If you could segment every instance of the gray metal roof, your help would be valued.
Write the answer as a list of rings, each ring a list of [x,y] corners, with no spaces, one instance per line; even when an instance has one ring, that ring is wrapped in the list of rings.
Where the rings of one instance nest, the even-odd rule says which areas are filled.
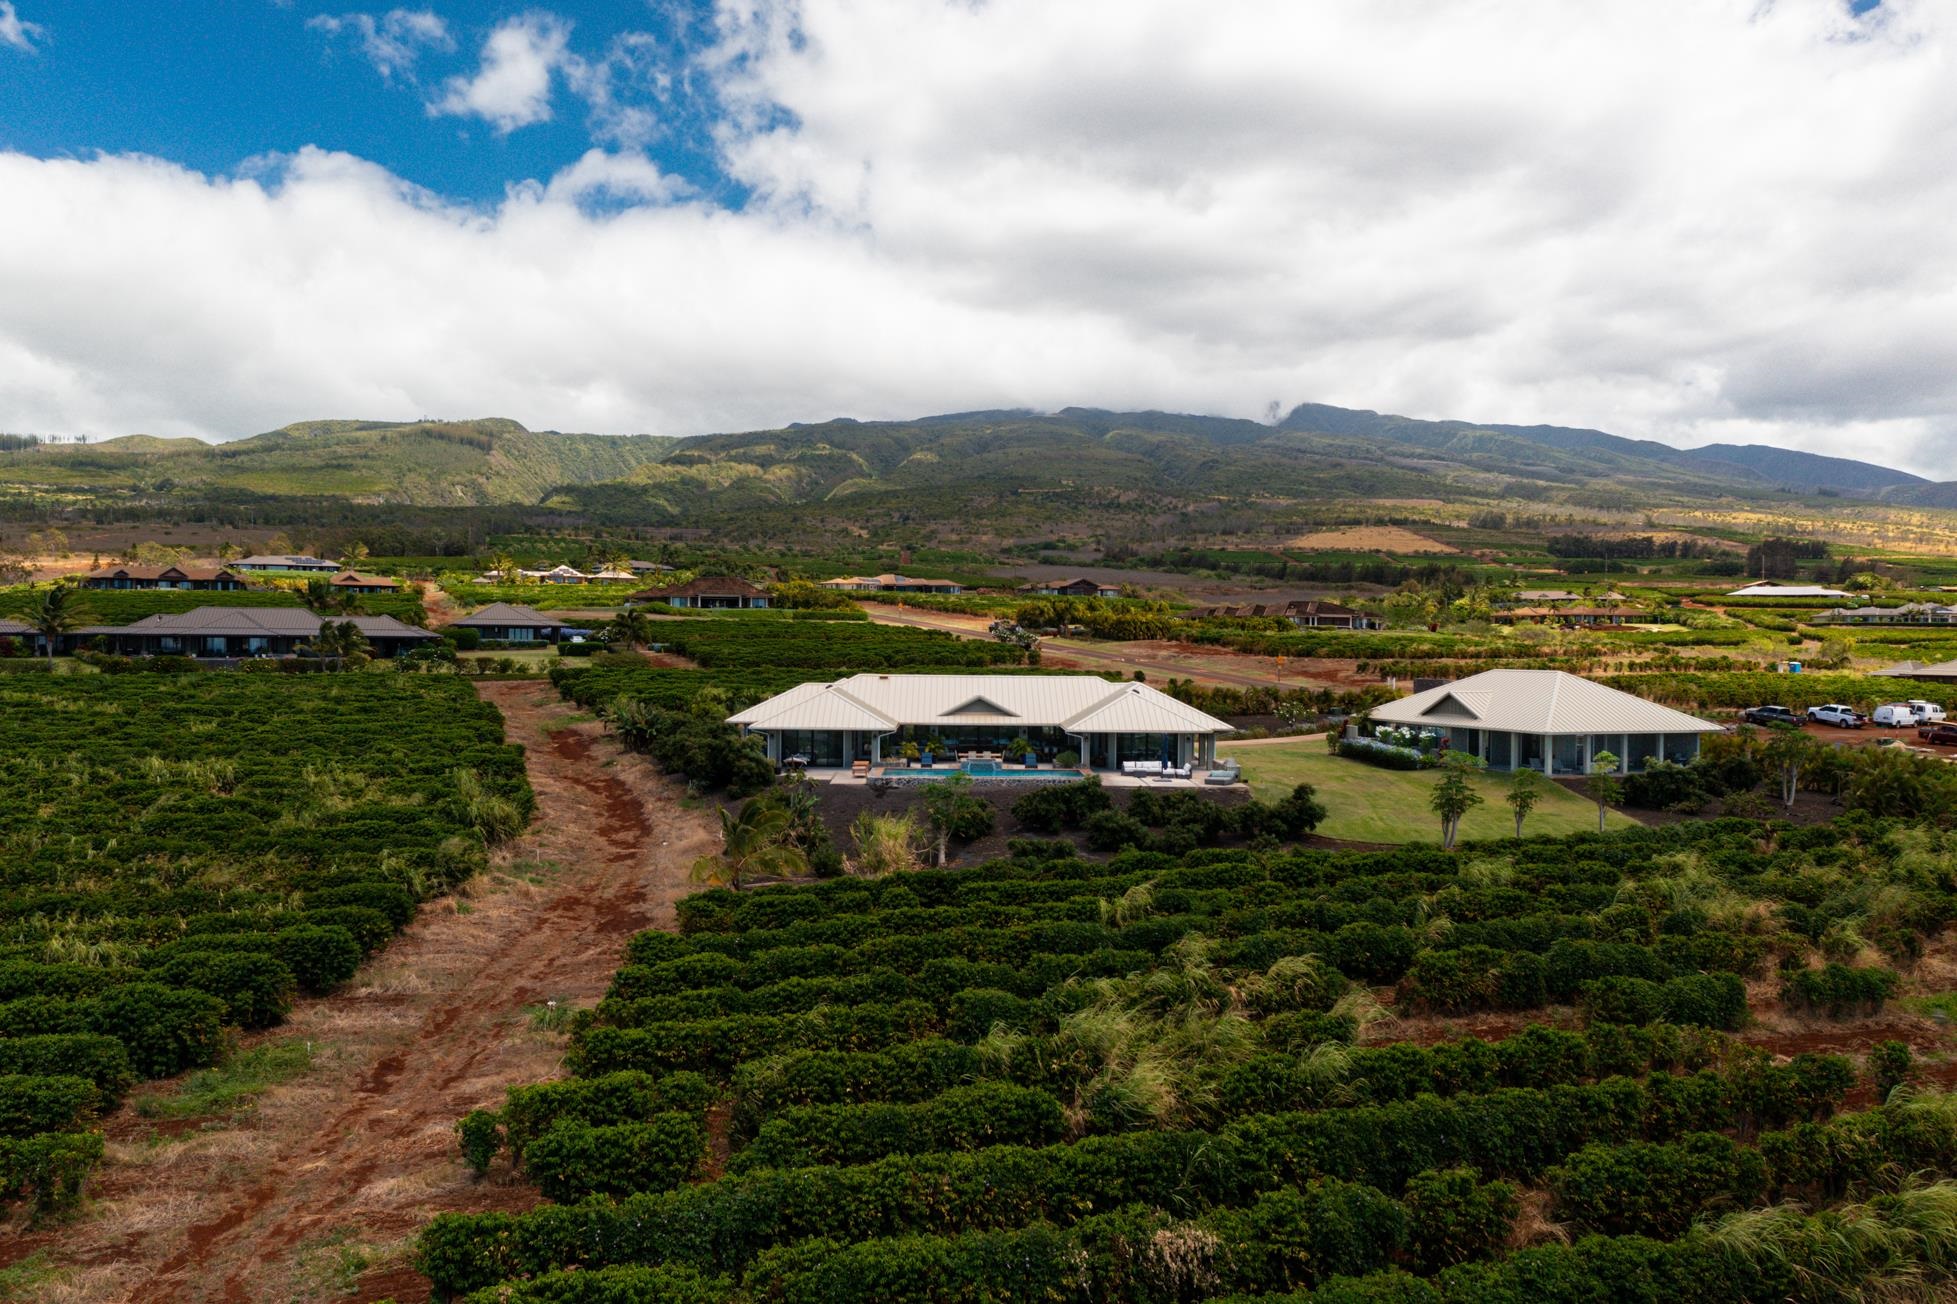
[[[526,605],[497,602],[488,605],[466,617],[449,623],[462,627],[483,626],[496,626],[557,627],[564,623],[561,618],[546,615]]]
[[[208,606],[181,613],[157,613],[125,626],[87,626],[76,632],[84,636],[105,635],[279,637],[313,638],[327,619],[337,624],[350,621],[368,638],[413,639],[434,639],[440,636],[388,616],[325,617],[302,608],[271,608]]]
[[[1498,669],[1487,671],[1377,707],[1370,714],[1375,721],[1414,726],[1459,726],[1544,735],[1639,733],[1720,733],[1721,726],[1566,672],[1553,670]]]
[[[29,625],[6,618],[0,618],[0,636],[16,637],[34,635],[35,631]]]
[[[942,728],[976,725],[1007,727],[1060,727],[1073,732],[1198,733],[1235,732],[1231,725],[1140,683],[1115,682],[1088,675],[919,675],[866,673],[831,684],[803,684],[729,717],[729,723],[775,731],[788,729],[890,731],[903,725]]]
[[[1934,663],[1921,663],[1911,660],[1870,673],[1874,676],[1925,679],[1957,679],[1957,660]]]

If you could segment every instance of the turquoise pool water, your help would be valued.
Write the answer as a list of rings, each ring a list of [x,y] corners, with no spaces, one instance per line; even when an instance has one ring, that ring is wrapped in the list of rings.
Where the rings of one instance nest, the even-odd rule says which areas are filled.
[[[944,765],[927,768],[919,766],[884,766],[882,773],[887,778],[942,778],[961,771],[975,778],[1035,781],[1071,780],[1079,777],[1075,770],[1029,770],[1021,768],[1009,768],[992,761],[969,761],[957,766]]]

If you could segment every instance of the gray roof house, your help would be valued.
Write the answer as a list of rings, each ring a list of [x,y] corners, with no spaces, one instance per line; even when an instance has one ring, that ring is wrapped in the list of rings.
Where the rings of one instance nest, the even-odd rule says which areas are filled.
[[[186,612],[156,614],[124,626],[86,626],[64,639],[68,645],[101,637],[113,651],[133,655],[184,655],[207,658],[227,658],[291,655],[318,636],[323,623],[352,623],[368,640],[376,657],[387,657],[439,638],[436,634],[388,616],[323,616],[301,608],[261,608],[212,606]]]
[[[1205,768],[1213,763],[1216,736],[1234,731],[1233,726],[1142,683],[1109,681],[1093,675],[952,675],[864,673],[840,681],[801,684],[730,717],[728,722],[765,738],[770,759],[804,756],[811,765],[833,767],[863,762],[881,764],[904,742],[942,741],[952,753],[975,751],[1005,754],[1008,742],[1023,738],[1046,760],[1064,751],[1076,752],[1084,769],[1117,769],[1134,762]]]
[[[538,611],[526,605],[497,602],[488,605],[466,617],[450,622],[455,627],[476,629],[484,639],[513,642],[558,642],[564,634],[565,626],[562,620]]]
[[[307,555],[282,554],[278,555],[253,555],[231,563],[232,570],[306,573],[317,572],[329,574],[335,573],[343,569],[338,563]]]
[[[1721,726],[1568,673],[1554,670],[1496,669],[1432,688],[1373,709],[1369,714],[1373,724],[1434,731],[1447,739],[1452,750],[1472,753],[1496,771],[1530,767],[1561,777],[1588,774],[1593,757],[1607,751],[1618,758],[1618,772],[1639,771],[1655,758],[1685,763],[1697,756],[1702,734],[1723,732]]]

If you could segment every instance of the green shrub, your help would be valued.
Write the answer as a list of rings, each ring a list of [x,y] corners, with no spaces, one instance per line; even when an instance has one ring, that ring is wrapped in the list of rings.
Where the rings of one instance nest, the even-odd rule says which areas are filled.
[[[641,1123],[594,1126],[578,1120],[562,1120],[526,1144],[524,1168],[549,1200],[572,1203],[592,1194],[617,1195],[672,1190],[693,1177],[707,1156],[707,1136],[702,1120],[691,1114],[667,1113]]]
[[[21,1138],[44,1132],[68,1132],[80,1130],[93,1121],[100,1097],[93,1083],[81,1077],[10,1074],[0,1074],[0,1138]]]
[[[35,1036],[0,1038],[0,1074],[70,1076],[85,1079],[95,1087],[105,1109],[114,1107],[136,1080],[127,1050],[120,1041],[110,1036],[82,1033],[58,1033]]]
[[[1789,975],[1782,989],[1782,1000],[1795,1009],[1818,1012],[1834,1018],[1879,1013],[1898,983],[1898,976],[1891,970],[1880,968],[1854,968],[1831,962],[1816,970],[1801,970]]]
[[[1429,1170],[1411,1178],[1402,1199],[1406,1217],[1408,1254],[1422,1272],[1429,1273],[1490,1254],[1506,1241],[1520,1204],[1513,1187],[1504,1182],[1481,1183],[1471,1169],[1457,1168],[1443,1171]]]
[[[493,1111],[475,1108],[458,1121],[456,1127],[459,1144],[465,1162],[478,1177],[485,1174],[502,1146],[504,1139],[498,1115]]]

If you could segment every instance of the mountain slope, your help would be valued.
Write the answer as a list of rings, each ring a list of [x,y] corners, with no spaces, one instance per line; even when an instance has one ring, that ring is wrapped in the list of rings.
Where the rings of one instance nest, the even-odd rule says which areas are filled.
[[[1591,429],[1538,425],[1477,424],[1454,420],[1432,421],[1306,403],[1294,409],[1279,424],[1282,429],[1378,438],[1448,452],[1464,457],[1517,456],[1523,446],[1494,443],[1486,435],[1506,436],[1564,455],[1551,459],[1552,468],[1601,474],[1620,474],[1640,470],[1670,480],[1657,466],[1690,476],[1711,475],[1718,478],[1806,492],[1829,489],[1843,492],[1873,494],[1894,486],[1927,485],[1931,482],[1912,474],[1864,462],[1760,445],[1715,444],[1684,450],[1653,441],[1628,439]]]
[[[435,422],[310,421],[225,444],[131,436],[90,445],[49,445],[0,455],[0,484],[116,496],[179,496],[200,493],[325,497],[425,505],[533,504],[559,485],[618,479],[670,452],[675,440],[650,436],[608,436],[533,432],[508,419]]]

